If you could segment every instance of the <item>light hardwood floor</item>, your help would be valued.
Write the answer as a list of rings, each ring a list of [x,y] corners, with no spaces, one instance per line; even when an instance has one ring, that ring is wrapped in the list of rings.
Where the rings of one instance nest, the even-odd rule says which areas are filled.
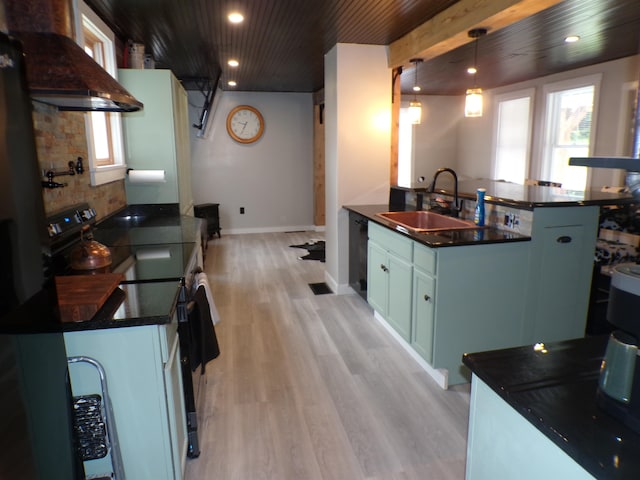
[[[359,480],[464,479],[469,400],[468,384],[442,391],[381,326],[364,300],[356,295],[314,295],[307,284],[324,281],[324,262],[298,260],[307,251],[289,247],[323,236],[313,232],[228,235],[209,241],[205,266],[222,322],[215,327],[222,355],[208,364],[202,391],[207,399],[201,412],[204,428],[200,433],[201,457],[187,460],[187,479],[246,480],[272,479],[285,480]]]

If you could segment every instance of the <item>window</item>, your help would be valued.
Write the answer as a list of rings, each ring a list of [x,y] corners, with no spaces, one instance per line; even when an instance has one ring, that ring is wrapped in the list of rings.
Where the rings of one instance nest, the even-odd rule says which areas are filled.
[[[527,175],[532,123],[533,102],[534,90],[528,90],[496,97],[495,143],[494,154],[494,167],[493,178],[516,183],[524,184]]]
[[[589,184],[587,167],[569,166],[569,157],[584,157],[590,155],[594,137],[597,100],[601,74],[544,85],[543,90],[543,112],[534,112],[534,89],[530,89],[496,96],[496,112],[494,130],[493,178],[523,184],[529,179],[560,183],[564,189],[583,191]],[[535,151],[531,154],[532,144]]]
[[[584,190],[588,183],[588,171],[587,167],[568,166],[569,157],[584,157],[590,155],[590,147],[595,134],[595,106],[601,76],[593,76],[566,82],[545,86],[546,114],[544,124],[544,137],[542,152],[542,160],[539,171],[541,179],[562,183],[563,188],[570,190]]]
[[[88,141],[90,171],[92,185],[98,185],[125,178],[125,165],[123,148],[121,118],[119,113],[107,112],[88,112],[86,116],[86,126]],[[82,33],[78,41],[85,51],[91,57],[115,78],[116,74],[116,65],[114,45],[114,34],[87,6],[84,2],[80,2],[81,28],[77,29]]]

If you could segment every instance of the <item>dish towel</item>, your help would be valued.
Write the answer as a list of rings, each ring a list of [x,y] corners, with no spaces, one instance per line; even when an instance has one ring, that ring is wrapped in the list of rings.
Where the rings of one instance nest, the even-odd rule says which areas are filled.
[[[209,285],[207,276],[205,272],[201,272],[195,275],[195,287],[197,288],[201,286],[204,288],[207,299],[211,313],[211,319],[213,324],[215,325],[220,322],[220,317],[214,302],[212,293]]]
[[[188,354],[192,373],[201,365],[201,374],[205,374],[205,367],[208,362],[216,358],[220,355],[220,351],[214,326],[211,318],[209,304],[206,295],[204,286],[198,286],[190,303],[192,306],[189,315],[188,326],[189,328]]]

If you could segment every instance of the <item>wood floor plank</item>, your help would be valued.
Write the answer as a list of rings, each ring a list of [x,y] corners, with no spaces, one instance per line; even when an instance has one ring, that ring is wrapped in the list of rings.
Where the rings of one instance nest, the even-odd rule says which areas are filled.
[[[206,402],[199,412],[201,457],[187,460],[186,480],[218,479],[231,480],[412,480],[416,479],[459,480],[464,479],[469,390],[464,384],[443,392],[374,318],[370,308],[358,295],[314,295],[307,284],[324,282],[324,263],[299,259],[307,251],[290,247],[321,238],[321,234],[309,232],[227,235],[209,241],[205,267],[222,322],[215,326],[222,355],[208,363],[201,387]]]

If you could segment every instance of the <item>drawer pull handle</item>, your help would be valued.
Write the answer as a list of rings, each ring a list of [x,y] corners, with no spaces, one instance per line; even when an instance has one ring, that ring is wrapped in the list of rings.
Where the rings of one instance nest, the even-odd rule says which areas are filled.
[[[560,243],[569,243],[572,241],[572,237],[568,236],[561,236],[557,238],[557,242]]]
[[[425,294],[424,296],[424,300],[428,302],[429,300],[430,302],[431,298],[429,295]]]
[[[388,270],[388,268],[383,264],[381,264],[380,267],[384,272],[387,272]]]

